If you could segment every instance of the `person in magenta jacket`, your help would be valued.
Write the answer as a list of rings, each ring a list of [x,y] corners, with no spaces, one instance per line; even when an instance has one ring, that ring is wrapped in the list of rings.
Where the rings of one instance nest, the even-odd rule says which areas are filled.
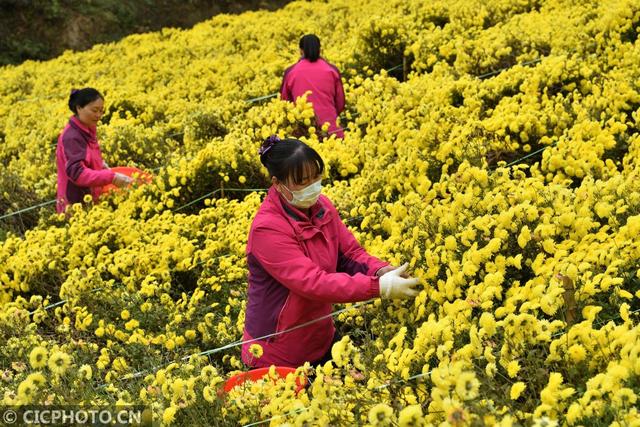
[[[84,196],[90,194],[95,202],[98,198],[100,187],[112,183],[119,187],[125,187],[131,182],[131,178],[119,173],[112,172],[103,160],[96,135],[96,126],[104,112],[104,100],[102,96],[96,89],[90,88],[72,90],[68,103],[73,115],[59,136],[56,150],[57,168],[57,201],[56,208],[58,213],[64,212],[69,204],[83,202]]]
[[[318,125],[321,126],[325,123],[329,123],[328,133],[343,139],[344,134],[337,121],[340,113],[345,109],[345,96],[340,73],[337,68],[320,57],[320,39],[315,35],[309,34],[302,37],[299,43],[301,58],[297,63],[286,69],[280,90],[281,100],[293,101],[308,91],[312,91],[307,99],[312,103]]]
[[[398,269],[368,254],[341,220],[338,212],[329,199],[321,194],[321,180],[325,165],[316,151],[297,139],[280,139],[272,136],[265,141],[260,150],[260,159],[270,173],[272,184],[251,225],[246,249],[248,268],[248,295],[243,338],[245,342],[242,347],[242,359],[249,367],[266,367],[272,365],[296,367],[307,361],[314,363],[327,359],[334,339],[335,328],[331,317],[332,303],[341,303],[363,301],[382,296],[388,298],[412,298],[418,292],[413,288],[419,281],[405,276],[406,264]],[[255,359],[249,350],[255,342],[264,349],[261,357]],[[323,320],[301,327],[295,327],[324,316]],[[291,328],[296,329],[281,334],[277,333]],[[263,338],[274,333],[278,335]]]

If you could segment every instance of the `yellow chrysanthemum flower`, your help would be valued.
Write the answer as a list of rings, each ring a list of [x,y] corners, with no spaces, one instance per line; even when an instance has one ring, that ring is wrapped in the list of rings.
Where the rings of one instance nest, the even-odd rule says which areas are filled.
[[[516,360],[512,360],[507,366],[507,371],[509,378],[513,378],[517,375],[521,368],[519,362]]]
[[[413,427],[420,426],[424,425],[423,413],[420,405],[414,404],[416,405],[411,405],[404,408],[400,411],[398,419],[398,425],[401,427]]]
[[[162,422],[167,425],[168,425],[172,424],[175,419],[175,417],[178,408],[174,406],[169,406],[163,411],[162,418]]]
[[[470,400],[475,399],[478,395],[479,388],[480,384],[474,373],[470,372],[464,372],[459,375],[457,380],[455,389],[458,396],[463,400]]]
[[[520,396],[522,392],[526,389],[526,385],[522,382],[516,382],[511,386],[510,393],[510,398],[513,400],[517,400]]]
[[[44,367],[47,363],[47,350],[42,347],[36,347],[29,353],[29,363],[33,369],[39,369]]]
[[[92,377],[92,369],[90,365],[84,364],[79,368],[78,373],[79,377],[84,379],[89,381]]]
[[[71,363],[71,357],[67,354],[63,352],[59,351],[54,351],[49,358],[48,362],[48,366],[52,373],[58,375],[62,375],[66,372],[69,367]]]
[[[37,388],[33,381],[27,380],[23,380],[19,385],[17,391],[17,396],[21,403],[26,404],[31,403],[37,390]]]
[[[572,361],[572,362],[577,363],[582,362],[586,357],[586,351],[584,347],[582,345],[578,344],[573,344],[575,345],[570,346],[568,350],[568,352],[569,356]]]
[[[249,351],[252,356],[257,359],[263,356],[263,349],[261,345],[255,343],[250,345]]]
[[[374,426],[385,426],[392,425],[393,421],[393,409],[385,403],[380,403],[375,405],[369,410],[368,417],[370,424]]]
[[[205,400],[211,403],[213,403],[217,398],[216,390],[209,386],[205,386],[203,390],[203,396]]]
[[[27,381],[31,381],[35,386],[39,388],[44,386],[46,382],[46,378],[44,376],[41,372],[34,372],[30,374],[29,374],[26,379]]]

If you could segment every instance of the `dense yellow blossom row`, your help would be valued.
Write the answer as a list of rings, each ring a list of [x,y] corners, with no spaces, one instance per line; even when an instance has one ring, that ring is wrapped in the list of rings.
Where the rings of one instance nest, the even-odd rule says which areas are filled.
[[[98,131],[109,164],[132,164],[155,171],[154,183],[112,197],[92,207],[77,207],[69,221],[41,211],[38,224],[23,235],[9,235],[0,244],[0,396],[3,404],[80,402],[86,404],[143,404],[163,424],[185,425],[215,419],[232,426],[268,419],[272,425],[595,425],[638,426],[640,272],[640,164],[640,43],[640,5],[630,0],[582,1],[389,1],[294,2],[280,11],[216,17],[187,31],[169,30],[132,37],[82,53],[69,52],[52,61],[0,69],[0,205],[15,209],[53,197],[55,189],[54,142],[67,117],[66,98],[69,88],[91,84],[105,92],[108,110]],[[299,136],[320,152],[328,167],[325,190],[367,251],[396,265],[407,261],[424,286],[415,301],[390,303],[377,300],[348,308],[335,317],[343,338],[332,347],[333,361],[317,367],[305,366],[282,382],[268,379],[219,395],[222,382],[242,367],[237,346],[206,353],[241,339],[246,297],[245,244],[250,223],[268,182],[255,152],[261,140],[272,133]],[[343,70],[347,101],[345,140],[320,137],[311,106],[302,99],[292,105],[276,99],[251,103],[245,100],[277,91],[283,69],[296,58],[298,36],[311,31],[321,36],[325,56]],[[295,378],[313,373],[311,386],[298,392]],[[404,62],[404,71],[383,71]]]

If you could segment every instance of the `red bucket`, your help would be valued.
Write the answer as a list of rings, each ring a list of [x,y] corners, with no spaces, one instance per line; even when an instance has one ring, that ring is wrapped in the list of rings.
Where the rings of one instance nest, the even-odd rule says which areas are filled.
[[[133,178],[135,173],[135,182],[142,184],[149,184],[152,180],[153,176],[149,173],[141,170],[135,167],[128,167],[120,166],[118,167],[109,168],[113,171],[120,173]],[[120,189],[113,184],[108,184],[101,187],[99,191],[99,195],[105,194],[111,191],[116,191]]]
[[[269,375],[269,366],[264,368],[260,368],[234,375],[226,381],[223,390],[226,393],[230,391],[235,387],[244,383],[247,381],[258,381]],[[277,376],[274,380],[274,382],[279,378],[285,379],[288,373],[295,374],[296,370],[295,368],[287,367],[279,367],[275,366],[275,372]],[[301,376],[296,378],[296,394],[306,387],[306,376]]]

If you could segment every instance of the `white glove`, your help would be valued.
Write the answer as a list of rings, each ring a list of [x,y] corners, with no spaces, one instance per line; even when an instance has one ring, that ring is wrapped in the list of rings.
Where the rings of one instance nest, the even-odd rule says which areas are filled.
[[[129,177],[121,173],[117,172],[116,172],[112,181],[112,183],[116,186],[120,188],[126,187],[131,184],[133,180]]]
[[[413,298],[418,294],[418,290],[412,288],[420,282],[417,278],[404,278],[400,276],[408,268],[408,263],[405,263],[404,265],[386,273],[380,277],[379,281],[380,289],[380,297],[384,299],[404,299]]]

